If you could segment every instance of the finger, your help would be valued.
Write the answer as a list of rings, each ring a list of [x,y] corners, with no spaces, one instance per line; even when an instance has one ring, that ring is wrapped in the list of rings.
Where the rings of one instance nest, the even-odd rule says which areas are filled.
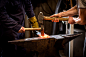
[[[23,28],[21,29],[23,34],[25,31],[24,27],[21,27]]]
[[[19,29],[18,33],[22,33],[21,29],[20,31]]]
[[[54,21],[59,22],[59,19],[57,18],[54,19],[56,20]]]
[[[17,32],[20,33],[24,33],[25,31],[24,27],[21,27],[19,31]]]
[[[62,17],[60,14],[59,17]]]
[[[80,23],[81,19],[79,18],[73,18],[73,19],[76,23]]]
[[[82,24],[80,19],[76,20],[76,23],[78,24]]]
[[[51,21],[54,22],[54,20]]]
[[[60,15],[58,14],[54,14],[54,17],[58,17]]]
[[[59,21],[53,20],[51,21],[53,22],[57,22]]]
[[[59,22],[59,19],[58,18],[54,18],[56,19],[52,20],[52,22]]]
[[[53,15],[49,16],[51,17],[55,16]]]
[[[55,17],[59,15],[57,14],[55,14],[49,17]]]
[[[55,21],[53,22],[57,22],[59,21]]]

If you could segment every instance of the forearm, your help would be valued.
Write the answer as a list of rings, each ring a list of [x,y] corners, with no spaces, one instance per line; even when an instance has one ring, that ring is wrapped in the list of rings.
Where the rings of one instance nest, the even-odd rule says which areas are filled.
[[[81,9],[80,7],[79,12],[79,17],[81,20],[82,25],[86,24],[86,9],[84,8]]]
[[[58,17],[62,16],[61,17],[73,16],[78,14],[77,6],[74,6],[74,7],[64,12],[61,12],[55,16],[60,16]]]
[[[77,18],[69,18],[69,23],[72,24],[70,23],[74,24],[75,23],[82,25],[85,25],[86,23],[86,9],[84,8],[79,8],[79,17]],[[72,22],[73,20],[75,22],[72,23]],[[72,21],[71,21],[71,20],[72,20]]]
[[[78,15],[78,10],[76,9],[69,11],[66,13],[70,16]]]
[[[65,12],[70,16],[73,16],[78,14],[77,6],[75,4],[75,6]]]
[[[77,5],[75,5],[75,6],[71,8],[68,10],[66,11],[73,11],[71,10],[77,9]]]

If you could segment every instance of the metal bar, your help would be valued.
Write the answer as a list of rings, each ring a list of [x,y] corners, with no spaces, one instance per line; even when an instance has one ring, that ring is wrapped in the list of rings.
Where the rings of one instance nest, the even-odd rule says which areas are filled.
[[[26,14],[25,15],[25,28],[30,28],[31,26],[31,25]],[[25,31],[25,38],[30,38],[31,36],[31,31]]]
[[[69,57],[73,57],[73,40],[69,42]],[[74,24],[70,24],[70,34],[74,34]],[[70,0],[71,8],[73,7],[72,0]]]
[[[69,57],[73,57],[73,40],[69,42]],[[74,24],[70,24],[70,34],[74,34]]]

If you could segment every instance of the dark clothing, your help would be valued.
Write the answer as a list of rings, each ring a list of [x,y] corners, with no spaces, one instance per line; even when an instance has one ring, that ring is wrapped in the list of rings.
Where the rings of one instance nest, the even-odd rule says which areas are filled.
[[[30,0],[0,0],[0,44],[2,45],[0,45],[2,48],[2,53],[6,55],[3,57],[7,56],[5,57],[13,57],[14,56],[14,57],[16,56],[12,55],[13,54],[15,54],[15,50],[17,48],[9,44],[8,43],[7,41],[18,39],[24,38],[24,34],[22,33],[17,33],[21,27],[22,26],[24,26],[24,22],[25,14],[26,13],[29,18],[34,16],[33,8]],[[11,56],[8,55],[10,54],[11,55],[13,56]]]
[[[28,15],[29,18],[34,16],[33,8],[32,8],[32,5],[30,0],[0,0],[0,23],[1,23],[1,26],[0,26],[2,28],[2,33],[1,33],[1,36],[5,33],[5,35],[9,33],[5,33],[5,32],[7,32],[7,31],[10,32],[11,30],[15,32],[18,32],[21,26],[24,26],[24,16],[26,11],[26,14]],[[15,35],[12,36],[15,38]],[[13,34],[12,32],[11,33]],[[4,32],[3,32],[4,31]],[[3,33],[3,34],[2,33]],[[9,35],[10,35],[10,34]],[[10,37],[10,36],[9,36]],[[11,38],[12,38],[12,37]]]

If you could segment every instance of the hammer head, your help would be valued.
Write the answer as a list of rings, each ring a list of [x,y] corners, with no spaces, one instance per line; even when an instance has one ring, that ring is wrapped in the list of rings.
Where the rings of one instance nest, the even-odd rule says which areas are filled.
[[[43,17],[44,19],[43,14],[41,11],[38,16],[38,20],[39,24],[43,24]]]

